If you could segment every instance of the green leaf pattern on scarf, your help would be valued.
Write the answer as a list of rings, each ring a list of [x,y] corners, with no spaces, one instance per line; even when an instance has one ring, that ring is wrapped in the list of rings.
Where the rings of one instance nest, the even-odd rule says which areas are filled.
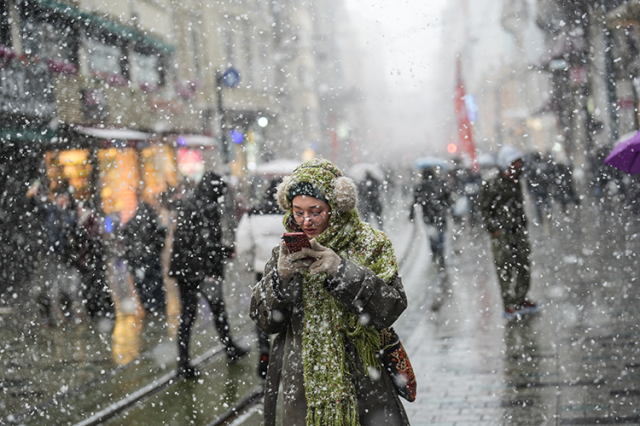
[[[308,409],[307,416],[307,425],[359,425],[356,392],[350,377],[351,368],[345,345],[346,338],[356,347],[360,360],[366,369],[373,367],[380,370],[380,364],[376,356],[381,348],[380,333],[375,328],[361,324],[358,315],[350,312],[323,289],[323,283],[327,277],[326,273],[314,275],[305,271],[303,290],[304,321],[303,332],[303,351],[304,379]],[[333,250],[339,255],[371,270],[388,284],[396,275],[398,268],[392,244],[386,235],[360,220],[356,210],[344,213],[332,214],[330,226],[316,239],[320,244]],[[291,224],[291,210],[285,214],[284,225]]]

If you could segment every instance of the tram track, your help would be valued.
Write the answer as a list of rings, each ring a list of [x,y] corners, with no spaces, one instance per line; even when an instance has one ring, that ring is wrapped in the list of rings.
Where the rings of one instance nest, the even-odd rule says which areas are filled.
[[[65,423],[77,426],[90,426],[103,424],[133,408],[159,393],[185,380],[176,374],[175,369],[155,378],[137,377],[136,372],[131,370],[146,368],[145,360],[153,358],[153,349],[142,354],[134,363],[109,369],[93,379],[51,397],[23,411],[9,416],[0,420],[0,424],[30,424],[34,419],[44,415],[48,419],[48,413],[55,411],[68,404],[74,405],[73,401],[80,399],[86,395],[93,395],[95,390],[109,382],[119,382],[130,380],[134,375],[138,381],[142,380],[146,383],[129,392],[123,397],[101,408],[82,420]],[[260,398],[262,394],[262,387],[258,386],[232,405],[227,410],[207,426],[224,424],[255,404]],[[219,344],[191,360],[194,366],[201,369],[221,358],[227,356],[223,346]],[[246,325],[241,327],[241,334],[239,341],[244,342],[253,338],[254,329]]]
[[[176,375],[175,370],[153,377],[148,375],[140,379],[142,385],[134,387],[129,383],[122,387],[128,387],[114,401],[95,410],[85,409],[86,417],[78,422],[78,411],[74,421],[66,423],[78,426],[89,426],[107,424],[148,401],[156,395],[185,380]],[[142,357],[129,366],[120,366],[108,370],[88,381],[58,394],[24,411],[3,420],[10,424],[23,424],[31,417],[44,412],[54,411],[63,406],[74,406],[73,402],[66,401],[77,399],[85,394],[93,396],[97,402],[101,402],[100,395],[95,396],[91,392],[108,382],[119,383],[123,379],[128,380],[132,373],[129,369],[132,365],[139,370],[146,368],[144,358],[152,358],[152,351],[141,353]],[[263,390],[261,384],[251,389],[235,402],[223,405],[226,410],[205,426],[216,426],[226,424],[240,424],[242,416],[255,411],[262,398]],[[398,261],[398,265],[402,273],[408,268],[416,253],[415,247],[419,232],[418,226],[412,225],[412,231],[403,233],[411,236],[402,247]],[[202,369],[225,355],[223,345],[217,345],[192,360],[195,366]],[[241,326],[241,342],[253,339],[254,329],[249,325]],[[106,403],[111,394],[107,392],[102,399]],[[235,314],[239,314],[237,308]],[[165,371],[168,367],[162,367]]]
[[[182,379],[172,372],[141,388],[137,391],[97,412],[90,417],[73,426],[95,426],[100,425],[132,408]],[[205,426],[219,426],[232,423],[234,419],[238,419],[254,407],[261,401],[263,394],[263,386],[258,386],[247,395],[233,404],[224,412]],[[219,346],[212,349],[194,360],[194,366],[200,368],[217,358],[224,355],[223,347]],[[413,232],[404,249],[398,263],[400,268],[404,269],[415,252],[414,247],[417,237],[415,232]],[[249,332],[244,334],[243,340],[251,337]]]
[[[95,426],[104,424],[138,405],[142,404],[153,396],[185,380],[172,371],[133,392],[93,414],[89,417],[73,425],[76,426]],[[263,393],[262,384],[254,388],[246,395],[234,403],[223,413],[205,426],[219,426],[229,422],[260,401]],[[223,346],[218,345],[192,360],[194,366],[201,369],[219,358],[226,356]],[[244,341],[251,338],[251,333],[247,330],[240,340]]]

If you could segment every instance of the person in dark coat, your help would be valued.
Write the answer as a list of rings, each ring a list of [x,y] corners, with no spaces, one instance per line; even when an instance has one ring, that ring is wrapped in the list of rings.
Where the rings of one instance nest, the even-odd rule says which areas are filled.
[[[414,189],[414,202],[410,210],[409,219],[413,222],[416,206],[421,206],[424,223],[426,224],[428,233],[433,262],[437,269],[440,280],[439,294],[432,308],[437,309],[442,300],[443,293],[447,290],[447,279],[445,257],[445,235],[447,227],[447,217],[451,207],[451,192],[447,184],[443,179],[439,177],[434,167],[428,167],[422,170],[422,179]]]
[[[131,274],[142,305],[147,313],[156,315],[165,313],[166,303],[161,256],[164,246],[167,232],[154,208],[145,201],[140,201],[134,217],[129,220],[122,229],[121,236],[123,240],[124,256]]]
[[[47,201],[46,197],[40,197],[38,188],[30,189],[27,195],[31,198],[35,208],[42,216],[44,227],[44,237],[45,250],[43,262],[42,285],[36,289],[38,302],[42,308],[43,320],[43,325],[57,325],[56,313],[61,311],[63,318],[68,320],[73,318],[73,303],[77,296],[77,274],[74,267],[77,256],[74,238],[77,224],[77,217],[74,199],[69,190],[67,185],[61,185],[51,202]]]
[[[291,176],[286,177],[278,190],[278,202],[285,214],[283,223],[289,232],[303,232],[310,240],[311,247],[292,254],[283,243],[275,248],[265,267],[263,279],[254,287],[249,314],[262,331],[268,334],[277,334],[272,347],[264,393],[264,424],[268,426],[279,424],[286,426],[314,424],[318,425],[405,426],[409,422],[392,377],[377,357],[382,347],[380,332],[393,324],[407,306],[407,300],[398,271],[393,245],[384,233],[361,221],[356,210],[357,186],[330,161],[315,158],[297,167]],[[277,395],[282,388],[282,418],[277,422]]]
[[[79,207],[79,218],[76,230],[77,250],[77,259],[75,263],[81,276],[80,291],[88,315],[92,318],[101,317],[114,318],[115,312],[114,305],[107,282],[106,273],[106,254],[102,231],[102,222],[100,216],[91,203],[81,203]]]
[[[549,157],[546,161],[539,152],[535,152],[530,155],[523,168],[523,173],[526,178],[527,186],[528,190],[534,199],[537,220],[539,224],[543,224],[545,218],[550,219],[552,210],[551,205],[551,197],[553,174],[553,165]]]
[[[498,164],[501,168],[501,173],[484,183],[481,195],[481,208],[484,224],[491,237],[491,245],[502,297],[505,317],[511,319],[523,314],[537,310],[537,304],[526,298],[530,287],[530,246],[527,228],[527,220],[524,209],[524,198],[520,179],[523,163],[521,154],[515,147],[505,146],[500,151],[498,157]]]
[[[233,249],[223,245],[219,199],[223,196],[225,185],[220,176],[212,172],[207,172],[196,187],[192,196],[185,200],[178,212],[177,224],[174,234],[169,275],[175,278],[179,287],[181,307],[180,324],[178,331],[178,375],[187,378],[199,376],[198,370],[191,365],[189,351],[191,332],[197,314],[198,294],[202,295],[211,308],[215,325],[225,349],[229,362],[235,362],[247,354],[247,350],[238,346],[232,339],[222,292],[225,259],[232,255]]]
[[[358,191],[358,208],[363,220],[369,222],[372,215],[375,220],[379,230],[383,229],[381,193],[381,187],[382,183],[377,179],[367,170],[364,180],[358,183],[357,187]]]

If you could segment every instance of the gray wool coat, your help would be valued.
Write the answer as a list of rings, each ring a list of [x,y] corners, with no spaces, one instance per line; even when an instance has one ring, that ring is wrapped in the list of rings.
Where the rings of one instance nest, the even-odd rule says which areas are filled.
[[[282,382],[284,415],[279,424],[286,426],[305,426],[307,408],[303,373],[302,344],[302,335],[304,315],[302,304],[302,290],[303,276],[296,273],[288,283],[282,283],[277,271],[279,251],[277,246],[272,253],[271,259],[266,265],[263,279],[254,287],[251,301],[250,314],[260,329],[268,334],[277,334],[273,344],[265,388],[265,426],[276,425],[276,403],[279,387]],[[407,300],[400,277],[396,276],[391,283],[387,284],[369,269],[342,258],[336,277],[327,279],[324,284],[328,293],[349,310],[369,318],[371,325],[379,329],[391,326],[406,308]],[[357,363],[351,372],[357,395],[360,422],[362,426],[385,426],[410,425],[404,408],[388,373],[384,368],[376,381],[363,371],[353,345],[347,344],[347,351]]]

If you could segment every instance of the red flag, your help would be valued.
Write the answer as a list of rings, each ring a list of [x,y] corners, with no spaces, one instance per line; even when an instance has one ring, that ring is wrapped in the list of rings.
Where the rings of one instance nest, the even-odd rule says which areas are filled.
[[[459,55],[456,60],[456,84],[455,99],[454,99],[460,143],[471,159],[472,168],[475,172],[479,172],[476,157],[475,145],[474,143],[471,124],[468,113],[465,100],[466,95],[464,85],[462,80],[461,63]]]

